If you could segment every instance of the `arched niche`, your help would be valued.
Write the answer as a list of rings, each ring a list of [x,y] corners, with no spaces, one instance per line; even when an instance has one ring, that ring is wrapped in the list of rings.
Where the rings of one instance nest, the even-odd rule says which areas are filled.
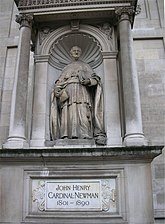
[[[114,47],[112,41],[109,40],[106,35],[97,28],[89,25],[85,25],[81,24],[78,30],[79,31],[73,32],[70,27],[71,26],[65,26],[57,29],[49,34],[48,35],[42,43],[40,47],[37,52],[37,54],[42,55],[48,55],[50,50],[50,49],[56,40],[60,39],[62,36],[73,33],[81,33],[89,35],[95,39],[97,40],[100,45],[103,52],[110,52],[114,51]]]
[[[108,141],[107,142],[108,145],[120,145],[121,141],[121,134],[119,120],[118,88],[117,79],[116,51],[112,40],[109,40],[105,34],[95,27],[87,25],[80,25],[79,30],[74,33],[69,26],[65,26],[58,29],[47,35],[42,44],[37,47],[35,58],[35,74],[34,99],[32,129],[32,135],[31,146],[44,146],[46,141],[50,140],[49,122],[50,104],[50,96],[54,85],[54,81],[58,78],[63,68],[72,60],[69,53],[71,47],[76,45],[81,47],[83,53],[81,59],[83,61],[89,64],[101,78],[104,87],[105,109],[105,127],[107,134]],[[109,98],[109,94],[113,94],[112,101],[108,102]]]

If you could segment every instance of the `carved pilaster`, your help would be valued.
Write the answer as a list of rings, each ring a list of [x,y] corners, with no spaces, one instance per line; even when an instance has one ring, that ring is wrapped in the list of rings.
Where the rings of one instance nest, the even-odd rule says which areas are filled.
[[[32,14],[18,14],[20,15],[16,15],[16,17],[15,21],[20,24],[20,28],[23,27],[27,27],[32,28],[33,16]]]

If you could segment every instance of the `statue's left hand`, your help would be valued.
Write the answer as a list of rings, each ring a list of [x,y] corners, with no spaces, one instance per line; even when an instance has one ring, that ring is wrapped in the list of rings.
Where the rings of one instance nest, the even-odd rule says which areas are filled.
[[[90,80],[89,79],[85,79],[81,81],[81,84],[84,85],[89,85],[90,84]]]
[[[57,97],[61,97],[60,96],[62,92],[61,88],[59,87],[55,87],[54,92],[55,92],[55,96]]]

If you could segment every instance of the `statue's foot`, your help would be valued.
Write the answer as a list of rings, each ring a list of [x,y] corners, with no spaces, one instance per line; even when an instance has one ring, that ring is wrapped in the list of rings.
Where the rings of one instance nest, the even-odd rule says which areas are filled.
[[[106,145],[106,137],[102,135],[98,136],[96,136],[95,139],[96,144],[99,145]]]
[[[68,136],[64,136],[62,137],[60,138],[62,139],[68,139]]]

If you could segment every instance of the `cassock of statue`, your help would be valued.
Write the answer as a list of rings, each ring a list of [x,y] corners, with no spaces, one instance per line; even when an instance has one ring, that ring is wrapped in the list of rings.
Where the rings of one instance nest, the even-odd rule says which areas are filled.
[[[81,49],[75,45],[70,51],[72,58],[73,56],[74,61],[66,66],[58,79],[55,83],[55,87],[51,95],[51,102],[50,125],[50,131],[52,140],[69,138],[67,139],[95,139],[96,144],[104,145],[106,140],[104,129],[103,114],[103,96],[101,83],[99,77],[97,76],[89,65],[79,60],[81,53]]]

